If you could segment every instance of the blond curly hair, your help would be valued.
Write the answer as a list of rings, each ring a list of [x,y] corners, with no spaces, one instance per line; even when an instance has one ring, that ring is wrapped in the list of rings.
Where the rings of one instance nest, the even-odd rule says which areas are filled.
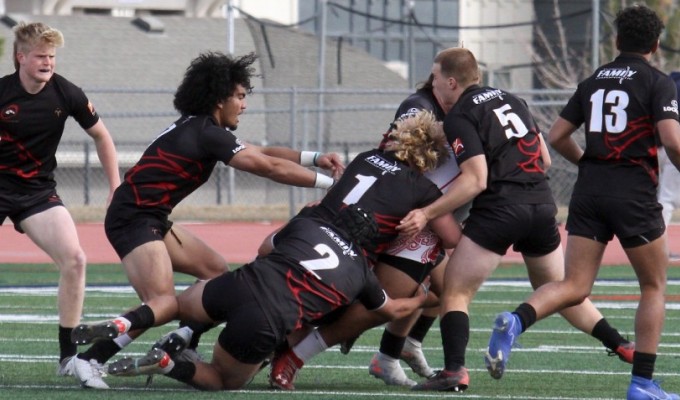
[[[427,110],[422,110],[410,117],[395,123],[395,127],[388,135],[388,141],[385,148],[395,153],[396,158],[404,162],[421,173],[432,170],[443,163],[449,157],[448,144],[441,123],[437,121],[433,113]]]

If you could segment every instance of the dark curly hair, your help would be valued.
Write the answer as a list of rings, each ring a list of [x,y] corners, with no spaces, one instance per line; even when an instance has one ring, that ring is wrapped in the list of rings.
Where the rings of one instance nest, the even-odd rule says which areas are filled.
[[[619,11],[614,22],[617,29],[618,49],[623,52],[631,52],[645,54],[651,52],[656,44],[665,26],[655,11],[644,5],[639,4],[635,4]]]
[[[173,103],[176,110],[183,115],[202,115],[211,114],[219,102],[233,95],[238,84],[242,85],[248,93],[252,92],[251,78],[256,70],[252,66],[257,57],[252,53],[236,58],[231,57],[220,52],[207,52],[201,54],[191,62],[185,73],[184,77],[175,94]]]
[[[345,231],[348,236],[347,238],[353,241],[360,246],[368,250],[374,249],[374,241],[379,233],[379,226],[372,211],[361,207],[356,204],[350,204],[340,210],[333,223],[337,227]]]

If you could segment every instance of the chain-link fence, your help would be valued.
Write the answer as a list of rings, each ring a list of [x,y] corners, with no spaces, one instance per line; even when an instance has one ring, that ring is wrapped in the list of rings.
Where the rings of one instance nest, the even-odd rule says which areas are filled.
[[[376,146],[392,118],[399,103],[410,91],[372,89],[319,91],[290,88],[259,91],[263,94],[242,117],[237,136],[256,144],[285,146],[294,148],[340,153],[345,162],[349,162],[357,153]],[[322,196],[322,190],[289,187],[219,164],[208,182],[181,203],[174,214],[176,218],[199,220],[210,219],[286,219],[306,203]],[[108,192],[108,186],[91,139],[73,140],[72,131],[61,144],[57,156],[59,166],[56,173],[58,191],[77,219],[103,219],[103,208]],[[172,111],[159,111],[157,98],[146,110],[138,108],[143,102],[135,101],[135,111],[128,111],[122,98],[118,104],[108,104],[107,112],[100,112],[115,139],[122,174],[136,162],[155,134],[171,123],[176,116]],[[570,91],[525,91],[516,93],[527,101],[544,133],[569,97]],[[567,205],[576,174],[576,168],[555,154],[552,167],[549,173],[551,186],[559,206]],[[88,95],[95,100],[100,110],[114,89],[88,90]],[[124,96],[144,96],[148,91],[141,91]],[[80,129],[74,124],[67,129]],[[142,128],[154,132],[139,132]]]

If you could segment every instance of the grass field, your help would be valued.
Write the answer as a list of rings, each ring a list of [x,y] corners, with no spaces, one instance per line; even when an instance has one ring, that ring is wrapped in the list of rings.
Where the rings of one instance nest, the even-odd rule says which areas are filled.
[[[478,399],[623,399],[630,377],[630,366],[607,354],[599,342],[569,326],[561,317],[552,317],[540,322],[520,338],[521,347],[514,350],[505,377],[499,381],[493,380],[485,370],[482,359],[494,317],[498,312],[515,307],[530,291],[525,279],[526,274],[523,266],[506,266],[499,268],[477,296],[471,307],[471,334],[467,356],[471,380],[469,389],[462,394],[412,392],[407,388],[389,387],[368,375],[367,366],[379,343],[382,327],[366,332],[357,342],[351,353],[345,357],[335,347],[314,359],[298,375],[296,392],[274,391],[268,387],[264,371],[245,390],[229,393],[201,393],[165,377],[157,377],[149,388],[145,387],[145,378],[106,378],[112,391],[82,390],[73,378],[56,377],[55,372],[57,355],[56,272],[51,265],[0,265],[0,399],[55,399],[84,400],[132,397],[147,399],[291,399],[295,400],[328,399],[405,399],[455,397]],[[630,266],[603,267],[593,293],[593,300],[614,326],[632,338],[633,320],[639,291]],[[84,321],[107,319],[138,303],[118,265],[93,265],[89,267]],[[665,390],[680,392],[680,267],[670,269],[666,322],[656,370],[656,378],[662,380]],[[431,366],[440,367],[444,361],[437,323],[423,344]],[[175,324],[150,331],[123,351],[124,355],[142,355],[161,334],[175,328]],[[208,357],[219,330],[214,330],[204,335],[199,351]],[[176,276],[180,287],[193,281],[190,277]]]

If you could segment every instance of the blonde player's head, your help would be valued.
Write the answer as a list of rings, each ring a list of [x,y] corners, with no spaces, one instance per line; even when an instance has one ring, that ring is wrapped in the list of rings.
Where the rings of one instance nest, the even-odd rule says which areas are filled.
[[[396,157],[421,173],[434,169],[449,157],[448,144],[442,129],[442,124],[438,122],[432,113],[426,110],[422,110],[413,116],[400,121],[395,122],[395,127],[388,135],[389,140],[386,145],[386,150],[394,152]]]
[[[40,22],[29,23],[21,22],[13,28],[15,36],[13,55],[15,69],[19,70],[19,62],[17,58],[17,53],[27,54],[39,46],[45,46],[55,48],[64,46],[64,39],[63,35],[60,31]]]

